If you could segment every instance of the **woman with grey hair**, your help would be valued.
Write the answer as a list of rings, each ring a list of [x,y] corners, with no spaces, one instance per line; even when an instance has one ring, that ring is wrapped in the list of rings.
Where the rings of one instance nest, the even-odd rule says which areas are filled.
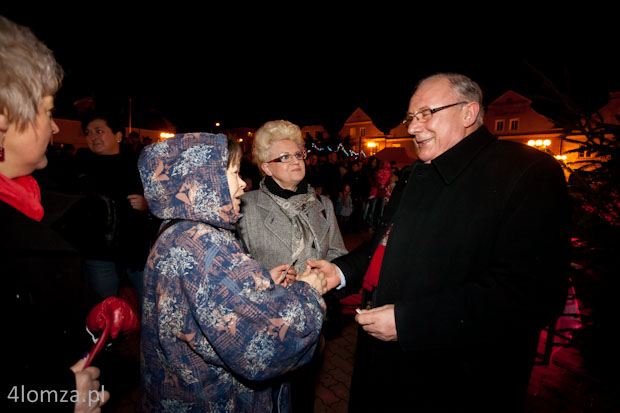
[[[272,268],[283,263],[293,263],[297,273],[303,273],[306,267],[306,260],[318,258],[330,260],[347,253],[336,219],[332,202],[325,196],[317,196],[313,187],[305,181],[304,144],[299,127],[287,121],[279,120],[265,123],[255,134],[252,150],[254,160],[264,177],[260,183],[259,189],[246,193],[242,200],[242,216],[238,226],[239,234],[249,253],[267,268]]]
[[[332,202],[325,196],[316,194],[314,188],[305,181],[304,142],[299,126],[284,120],[266,122],[255,134],[252,150],[254,160],[264,177],[260,182],[259,189],[246,193],[242,199],[242,216],[238,224],[238,233],[248,253],[268,269],[284,263],[292,264],[296,273],[300,274],[305,271],[308,259],[324,259],[329,261],[347,253],[336,218]],[[293,409],[296,411],[311,410],[314,399],[314,387],[312,383],[304,384],[294,377],[291,383]],[[329,319],[333,308],[326,296]],[[313,374],[297,374],[311,380]],[[311,363],[306,369],[317,367],[317,363]],[[282,283],[292,282],[293,276]]]
[[[31,31],[0,16],[0,221],[3,225],[0,240],[0,259],[5,286],[2,301],[8,311],[2,326],[12,336],[4,342],[9,346],[4,367],[10,374],[10,380],[3,385],[3,403],[7,404],[3,411],[29,411],[40,409],[47,411],[98,411],[110,395],[99,388],[99,369],[95,367],[84,368],[85,360],[76,361],[84,350],[76,330],[78,325],[83,332],[85,316],[80,318],[80,309],[76,304],[79,299],[79,258],[73,249],[55,232],[42,222],[44,213],[39,186],[31,174],[47,165],[46,151],[52,135],[60,131],[52,117],[55,94],[61,83],[63,72],[48,48],[33,35]]]

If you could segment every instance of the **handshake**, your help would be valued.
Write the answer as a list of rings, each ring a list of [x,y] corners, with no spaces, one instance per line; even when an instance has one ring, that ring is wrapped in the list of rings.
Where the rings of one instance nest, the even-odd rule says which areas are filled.
[[[325,260],[306,260],[307,265],[303,274],[298,275],[292,265],[285,264],[275,267],[269,271],[271,276],[275,283],[286,287],[296,281],[302,281],[307,283],[313,287],[322,295],[334,288],[340,285],[341,281],[338,269],[335,265]]]

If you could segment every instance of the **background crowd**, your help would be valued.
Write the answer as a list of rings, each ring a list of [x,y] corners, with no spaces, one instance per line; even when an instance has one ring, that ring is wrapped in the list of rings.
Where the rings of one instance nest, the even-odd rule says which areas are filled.
[[[361,156],[357,157],[346,155],[342,152],[333,152],[308,150],[304,161],[306,168],[306,178],[309,184],[313,186],[318,193],[327,196],[333,203],[342,233],[374,230],[388,201],[392,190],[399,179],[402,169],[397,167],[395,162],[383,161],[374,156]],[[55,189],[60,187],[64,190],[75,174],[80,153],[86,152],[85,147],[76,151],[71,145],[55,146],[50,145],[48,151],[49,167],[35,173],[42,186]],[[248,152],[244,154],[241,164],[241,175],[246,183],[246,191],[257,189],[261,178],[257,167],[252,158],[252,154]],[[144,146],[125,136],[119,146],[123,152],[130,152],[137,158]],[[346,191],[352,200],[351,205],[346,205]]]

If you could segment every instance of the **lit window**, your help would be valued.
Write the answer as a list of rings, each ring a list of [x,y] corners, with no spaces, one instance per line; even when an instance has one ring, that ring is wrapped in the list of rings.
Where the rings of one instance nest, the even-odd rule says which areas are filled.
[[[518,130],[519,124],[519,120],[517,119],[511,119],[510,122],[510,129],[511,131]]]
[[[583,150],[578,152],[578,158],[590,158],[592,155],[592,153],[588,150]]]

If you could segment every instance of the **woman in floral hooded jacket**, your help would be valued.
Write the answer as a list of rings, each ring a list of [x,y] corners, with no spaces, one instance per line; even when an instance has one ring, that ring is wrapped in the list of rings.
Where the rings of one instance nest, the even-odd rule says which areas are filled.
[[[288,386],[275,379],[311,360],[322,325],[325,308],[320,292],[306,282],[294,282],[287,287],[275,284],[267,270],[246,255],[232,232],[239,216],[227,182],[228,139],[223,135],[201,133],[180,135],[145,148],[138,163],[146,198],[152,213],[162,219],[176,221],[163,231],[152,248],[144,273],[145,293],[143,304],[141,353],[143,411],[184,412],[238,411],[251,412],[290,411]]]

